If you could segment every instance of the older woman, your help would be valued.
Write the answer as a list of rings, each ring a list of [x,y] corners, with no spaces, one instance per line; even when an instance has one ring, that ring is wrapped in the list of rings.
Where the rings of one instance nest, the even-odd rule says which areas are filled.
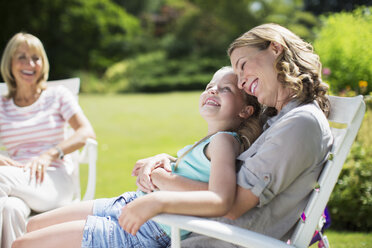
[[[276,24],[266,24],[255,27],[235,40],[230,46],[228,50],[232,66],[239,79],[238,86],[249,94],[256,96],[259,102],[267,107],[267,112],[275,113],[266,122],[263,133],[248,150],[242,153],[238,158],[243,163],[237,174],[237,182],[238,186],[235,204],[226,216],[217,220],[236,225],[286,241],[292,233],[294,227],[300,216],[328,156],[333,142],[333,138],[326,117],[329,110],[329,103],[326,96],[327,86],[321,82],[321,64],[318,57],[313,51],[311,45],[305,42],[289,30]],[[161,162],[165,168],[172,158],[168,155],[159,155],[155,157],[138,161],[133,172],[138,175],[137,184],[143,190],[151,191],[153,187],[150,180],[152,168],[158,167]],[[195,235],[183,241],[183,247],[229,247],[229,244],[206,237]],[[195,182],[190,182],[190,188],[196,187]]]
[[[84,145],[87,138],[96,138],[93,129],[71,93],[65,87],[47,88],[46,82],[49,71],[49,63],[43,45],[37,37],[26,33],[18,33],[11,38],[4,51],[1,63],[1,72],[9,90],[9,95],[0,97],[0,138],[10,157],[0,155],[0,215],[2,232],[1,247],[6,248],[10,247],[13,240],[25,231],[26,219],[30,213],[30,209],[39,212],[49,210],[65,204],[71,201],[73,196],[72,180],[71,175],[73,167],[71,159],[64,155],[79,149]],[[74,134],[64,141],[64,126],[67,121],[74,130]]]

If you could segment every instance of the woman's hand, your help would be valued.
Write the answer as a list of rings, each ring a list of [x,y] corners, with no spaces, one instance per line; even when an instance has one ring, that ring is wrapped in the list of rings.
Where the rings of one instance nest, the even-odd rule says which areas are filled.
[[[52,156],[48,153],[43,153],[43,154],[33,160],[25,165],[24,169],[25,171],[29,169],[30,171],[30,182],[35,175],[37,185],[38,184],[41,184],[44,180],[44,178],[46,170],[50,165],[53,160],[53,156]]]
[[[167,154],[160,154],[149,158],[142,159],[137,161],[132,171],[132,176],[137,176],[136,185],[137,183],[138,188],[144,192],[149,193],[155,190],[156,188],[151,179],[150,175],[153,170],[160,167],[165,169],[165,170],[170,172],[171,170],[171,162],[173,162],[177,160],[173,157]]]
[[[127,205],[122,208],[122,211],[118,221],[121,227],[127,232],[135,236],[137,232],[144,223],[153,217],[157,215],[162,212],[161,209],[161,201],[157,200],[155,196],[156,192],[148,195],[138,198],[131,202]]]
[[[0,155],[0,166],[13,166],[21,168],[25,167],[24,166],[24,165],[6,156]]]

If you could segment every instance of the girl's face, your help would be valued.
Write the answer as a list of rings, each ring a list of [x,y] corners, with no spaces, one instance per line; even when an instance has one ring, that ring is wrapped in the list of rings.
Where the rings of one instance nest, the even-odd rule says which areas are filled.
[[[41,72],[43,64],[41,56],[38,55],[35,50],[31,49],[27,44],[24,43],[19,45],[13,56],[12,61],[11,70],[16,82],[18,88],[21,85],[27,85],[36,84],[38,80],[39,80],[41,76]]]
[[[237,76],[233,73],[220,72],[220,73],[215,74],[211,81],[207,86],[205,90],[201,95],[199,104],[201,116],[208,122],[220,130],[226,130],[236,128],[241,122],[241,115],[245,110],[246,105],[245,105],[243,93],[237,86]]]
[[[276,59],[282,51],[281,45],[271,43],[269,47],[264,50],[260,50],[257,48],[248,46],[237,48],[231,53],[230,60],[234,71],[238,76],[238,87],[249,94],[256,96],[260,103],[270,107],[274,107],[279,111],[281,109],[288,94],[280,83],[277,78],[277,72],[275,71],[274,64]]]

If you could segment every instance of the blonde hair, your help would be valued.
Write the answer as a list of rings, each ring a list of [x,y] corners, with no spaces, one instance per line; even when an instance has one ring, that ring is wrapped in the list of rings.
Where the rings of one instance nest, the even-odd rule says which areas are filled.
[[[250,147],[253,143],[259,136],[262,132],[262,125],[260,121],[261,106],[257,100],[258,99],[254,96],[249,95],[243,91],[243,95],[245,106],[252,106],[254,110],[252,114],[249,118],[245,119],[242,118],[242,121],[238,128],[229,130],[220,130],[223,131],[229,131],[237,133],[241,142],[240,152],[242,152]],[[189,152],[197,146],[204,141],[208,139],[216,133],[207,136],[203,138],[197,142],[183,153],[179,158],[178,156],[175,166],[176,170],[182,158],[186,156]],[[223,73],[227,74],[228,73],[233,73],[233,69],[229,66],[225,66],[218,70],[214,75],[211,80],[218,74]]]
[[[283,53],[276,59],[275,68],[278,74],[278,80],[282,83],[283,87],[292,89],[295,93],[293,97],[302,103],[308,103],[316,100],[327,117],[330,109],[330,104],[326,95],[329,87],[321,81],[321,63],[318,55],[314,53],[313,48],[310,44],[306,42],[289,30],[277,24],[270,23],[261,25],[253,28],[232,42],[227,51],[229,57],[236,48],[248,46],[264,50],[268,48],[273,41],[283,46]]]
[[[36,37],[30,34],[21,32],[16,34],[11,38],[7,44],[2,56],[1,65],[1,72],[2,76],[6,83],[8,87],[8,93],[7,97],[10,98],[14,97],[17,89],[17,85],[14,77],[12,73],[12,60],[14,56],[16,51],[21,44],[26,44],[30,48],[36,51],[42,60],[42,65],[41,75],[37,83],[38,87],[42,90],[46,88],[46,82],[48,78],[49,74],[49,62],[43,45],[41,41]]]

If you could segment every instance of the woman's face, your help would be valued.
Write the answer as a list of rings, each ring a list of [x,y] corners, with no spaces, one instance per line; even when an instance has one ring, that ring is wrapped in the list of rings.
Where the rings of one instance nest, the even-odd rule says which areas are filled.
[[[36,84],[40,78],[43,65],[42,58],[38,55],[36,51],[30,48],[27,44],[24,43],[19,45],[13,56],[12,61],[12,65],[11,70],[16,82],[17,87],[24,84],[30,85],[31,84]]]
[[[232,53],[230,57],[232,67],[234,71],[238,76],[238,87],[248,93],[248,94],[256,96],[260,103],[270,107],[274,107],[279,111],[288,95],[280,83],[277,78],[277,74],[274,68],[274,64],[276,59],[280,54],[282,50],[281,46],[276,47],[271,44],[267,49],[263,50],[253,47],[244,47],[236,48]]]

